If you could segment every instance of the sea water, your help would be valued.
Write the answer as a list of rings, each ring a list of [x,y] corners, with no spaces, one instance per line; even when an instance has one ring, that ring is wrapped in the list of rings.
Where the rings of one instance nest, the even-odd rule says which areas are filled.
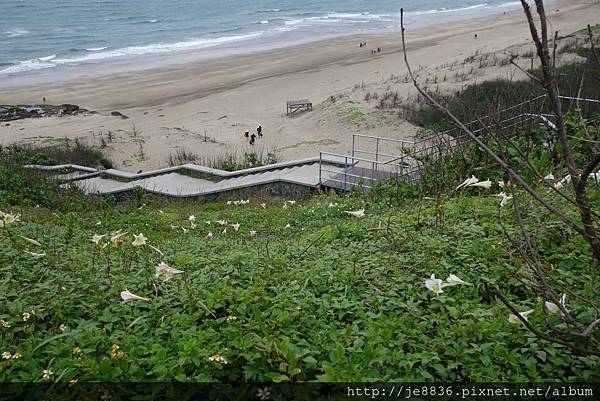
[[[153,65],[152,61],[175,63],[195,57],[211,57],[284,47],[339,36],[398,31],[400,8],[405,8],[407,25],[413,27],[420,25],[439,24],[452,20],[473,18],[487,14],[500,13],[519,7],[519,1],[501,0],[340,0],[336,1],[318,0],[181,0],[177,1],[145,0],[0,0],[0,87],[3,81],[23,79],[45,71],[46,76],[75,73],[86,66],[93,66],[102,71],[109,71],[111,66],[120,65],[122,69],[137,69]]]

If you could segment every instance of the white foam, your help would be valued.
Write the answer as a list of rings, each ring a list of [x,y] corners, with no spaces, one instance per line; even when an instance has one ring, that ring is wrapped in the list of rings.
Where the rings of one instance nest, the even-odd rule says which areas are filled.
[[[109,47],[100,47],[96,48],[92,48],[84,49],[87,51],[97,52],[98,51],[106,50]]]
[[[12,38],[23,36],[29,34],[30,32],[24,29],[20,28],[13,28],[15,29],[11,29],[4,31],[4,34],[9,37]]]
[[[260,24],[269,24],[269,21],[267,20],[262,20],[264,21],[259,21]]]
[[[52,55],[44,57],[40,57],[39,60],[42,61],[49,61],[54,59],[58,56],[55,54]]]
[[[135,46],[107,51],[100,50],[77,57],[69,58],[51,58],[47,57],[17,62],[19,63],[0,71],[0,75],[4,75],[56,67],[60,65],[74,65],[82,63],[87,63],[121,57],[150,54],[160,54],[181,51],[207,48],[230,42],[241,41],[261,36],[263,32],[251,33],[253,34],[220,37],[218,38],[194,40],[183,42],[160,44],[155,44],[144,46]]]

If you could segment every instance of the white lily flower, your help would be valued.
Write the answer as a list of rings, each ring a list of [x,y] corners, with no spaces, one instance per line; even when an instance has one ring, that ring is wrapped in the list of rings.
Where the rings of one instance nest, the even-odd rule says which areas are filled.
[[[513,199],[513,197],[512,196],[508,196],[505,192],[501,192],[501,193],[496,196],[498,196],[502,198],[500,205],[502,207],[503,207],[507,204],[509,200]]]
[[[253,237],[255,237],[257,235],[257,231],[253,230],[250,231],[250,236]]]
[[[555,176],[551,173],[547,175],[543,178],[544,180],[553,181],[555,180]]]
[[[27,251],[25,251],[25,253],[30,255],[34,257],[45,257],[46,255],[46,253],[38,253]]]
[[[188,221],[193,224],[196,222],[196,217],[194,215],[190,215],[188,218]]]
[[[162,210],[158,210],[159,214],[164,214],[164,211]]]
[[[264,203],[263,202],[260,206],[264,209],[266,209],[266,204]]]
[[[365,209],[361,209],[357,211],[345,211],[347,214],[357,218],[361,218],[365,216]]]
[[[245,200],[241,200],[240,203],[243,204],[249,204],[250,202],[250,201],[248,198],[247,200],[243,201]]]
[[[211,221],[206,221],[204,222],[208,225],[211,225]]]
[[[481,187],[486,189],[490,189],[492,185],[492,182],[488,179],[489,180],[474,183],[466,186],[475,187]]]
[[[185,272],[171,267],[165,263],[164,262],[160,262],[158,266],[156,268],[156,276],[157,278],[161,276],[162,276],[165,281],[169,280],[175,276],[175,275],[184,273]]]
[[[469,178],[468,178],[459,185],[456,189],[457,190],[464,187],[472,185],[480,181],[473,175]]]
[[[42,244],[36,240],[34,239],[29,238],[24,236],[19,235],[19,237],[32,244],[38,246],[42,246]]]
[[[288,222],[288,224],[286,224],[285,229],[291,228],[291,226]]]
[[[500,188],[502,188],[502,189],[506,187],[506,183],[502,180],[503,181],[498,181],[497,183]]]
[[[330,208],[334,208],[339,206],[338,203],[329,203],[328,207]]]
[[[152,245],[150,245],[148,246],[162,256],[164,256],[164,253],[158,248]]]
[[[124,302],[133,301],[149,301],[151,300],[147,298],[141,297],[130,292],[126,289],[120,293],[121,297]]]
[[[553,314],[557,314],[561,312],[561,311],[558,305],[549,301],[545,301],[545,305],[549,313]]]
[[[94,234],[92,237],[91,241],[97,245],[99,245],[100,242],[105,235],[102,235]]]
[[[514,324],[518,324],[523,322],[515,315],[511,313],[508,319],[509,323]],[[526,320],[528,320],[527,316],[534,312],[534,310],[532,309],[524,312],[520,312],[519,315]]]
[[[111,237],[110,241],[113,243],[116,243],[119,239],[127,234],[128,234],[128,232],[124,232],[121,229],[111,233]]]
[[[554,303],[549,301],[545,301],[545,305],[549,313],[554,314],[559,314],[557,313],[563,314],[561,309],[559,306],[560,305],[561,306],[566,309],[566,294],[563,294],[559,300],[559,305],[557,305]]]
[[[434,274],[432,274],[430,279],[426,279],[425,282],[426,287],[435,294],[438,295],[443,292],[442,287],[443,289],[443,282],[441,279],[437,279]]]
[[[446,287],[458,285],[471,285],[473,284],[464,281],[459,278],[454,274],[450,274],[445,283],[442,283],[441,287]]]
[[[227,201],[227,205],[231,205],[232,203],[232,201]]]
[[[4,225],[9,225],[14,224],[20,221],[20,214],[14,215],[16,214],[8,213],[4,213]]]
[[[288,203],[291,205],[295,205],[296,203],[296,201],[294,200],[289,200],[285,202]]]
[[[137,235],[134,235],[134,240],[132,243],[132,245],[138,247],[142,246],[146,244],[147,238],[141,233]]]
[[[222,231],[222,235],[225,235],[227,232],[227,228],[226,228]]]
[[[288,207],[287,203],[285,203],[282,207],[283,209],[287,209]]]
[[[225,220],[219,220],[216,222],[222,226],[226,225],[227,223],[227,221]]]
[[[231,225],[237,233],[237,231],[238,231],[240,227],[240,223],[236,223]]]
[[[213,233],[211,232],[209,232],[206,237],[206,238],[211,239],[213,238]]]

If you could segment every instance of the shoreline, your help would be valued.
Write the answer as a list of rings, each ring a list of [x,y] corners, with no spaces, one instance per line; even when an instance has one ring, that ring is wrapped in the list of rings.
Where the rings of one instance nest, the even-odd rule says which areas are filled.
[[[5,88],[36,84],[44,84],[59,81],[67,81],[75,77],[90,75],[98,76],[141,71],[207,61],[218,58],[256,54],[356,36],[394,35],[400,33],[399,10],[397,16],[392,13],[383,15],[390,18],[389,26],[375,28],[363,27],[356,25],[352,31],[330,32],[315,30],[309,35],[299,35],[293,30],[245,32],[238,35],[240,39],[229,41],[225,36],[223,42],[203,45],[208,39],[189,39],[189,41],[161,42],[140,47],[133,44],[120,47],[102,47],[86,49],[93,52],[86,55],[70,56],[66,53],[55,50],[55,54],[18,62],[7,70],[15,68],[18,72],[4,74],[0,69],[0,87]],[[405,22],[408,29],[427,29],[440,24],[450,24],[496,16],[519,9],[518,2],[508,2],[500,4],[490,5],[486,3],[464,8],[417,11],[406,11]],[[41,63],[37,68],[34,63]]]
[[[0,104],[38,104],[45,96],[50,104],[70,103],[99,113],[82,116],[23,120],[7,126],[0,125],[0,144],[19,142],[40,144],[65,138],[77,138],[97,143],[109,130],[116,139],[106,147],[117,168],[147,169],[163,167],[168,156],[182,149],[206,158],[229,151],[258,151],[244,143],[243,132],[263,125],[265,136],[258,145],[264,150],[281,150],[281,160],[315,156],[319,150],[348,153],[352,133],[365,133],[402,139],[414,136],[417,128],[376,108],[374,103],[363,100],[366,94],[395,91],[404,97],[415,93],[412,85],[399,79],[406,72],[401,53],[401,41],[397,33],[345,37],[264,52],[105,76],[78,77],[68,81],[0,89]],[[449,65],[462,62],[474,54],[489,53],[497,57],[509,57],[506,48],[531,46],[527,23],[521,10],[500,15],[407,31],[407,45],[411,63],[423,79],[440,76],[440,90],[454,91],[471,82],[504,77],[525,78],[511,66],[485,68],[467,76],[467,80],[459,80]],[[600,21],[600,5],[584,0],[557,0],[548,11],[552,24],[565,35]],[[285,101],[307,97],[315,106],[314,111],[291,118],[285,116]],[[110,116],[111,111],[119,111],[130,117],[126,120]],[[381,54],[371,55],[369,49],[383,47]],[[334,104],[327,99],[340,95],[342,100]],[[131,136],[133,124],[141,136]],[[368,41],[368,48],[359,48],[358,43]]]

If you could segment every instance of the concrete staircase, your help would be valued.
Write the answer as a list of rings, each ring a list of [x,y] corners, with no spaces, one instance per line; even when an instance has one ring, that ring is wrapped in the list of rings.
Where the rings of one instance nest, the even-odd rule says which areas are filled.
[[[52,177],[63,181],[63,187],[75,186],[88,194],[105,194],[124,195],[140,189],[148,193],[177,198],[193,198],[200,197],[208,199],[231,195],[245,196],[263,194],[267,195],[294,196],[294,194],[305,193],[318,188],[320,183],[320,165],[327,165],[329,169],[344,171],[344,158],[328,157],[323,159],[319,158],[309,158],[231,172],[219,170],[193,164],[189,164],[137,174],[111,169],[102,171],[76,165],[45,166],[33,165],[27,167],[47,172]]]

